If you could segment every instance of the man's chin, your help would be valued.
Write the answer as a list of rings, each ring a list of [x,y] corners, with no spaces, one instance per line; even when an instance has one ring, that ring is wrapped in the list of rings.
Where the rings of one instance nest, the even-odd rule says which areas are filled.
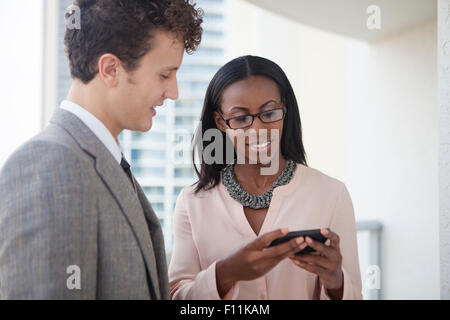
[[[152,121],[151,121],[148,123],[132,126],[131,125],[129,129],[128,127],[128,130],[132,131],[145,133],[146,132],[150,131],[152,127]]]

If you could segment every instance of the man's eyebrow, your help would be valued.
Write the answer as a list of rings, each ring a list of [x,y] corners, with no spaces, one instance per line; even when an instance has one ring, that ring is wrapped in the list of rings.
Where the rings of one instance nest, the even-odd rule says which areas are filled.
[[[246,111],[249,109],[244,107],[238,106],[234,106],[234,107],[230,109],[230,113],[231,112],[235,110],[241,110]],[[277,103],[278,103],[278,102],[272,99],[270,100],[269,100],[260,106],[259,109],[261,109],[268,105],[268,104],[272,102]]]
[[[180,68],[178,67],[174,67],[171,66],[163,68],[163,71],[176,71]]]

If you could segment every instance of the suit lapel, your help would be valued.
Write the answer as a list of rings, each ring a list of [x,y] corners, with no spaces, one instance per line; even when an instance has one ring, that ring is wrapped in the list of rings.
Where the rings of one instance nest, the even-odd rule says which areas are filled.
[[[150,237],[151,227],[148,226],[146,216],[143,215],[143,209],[140,204],[140,200],[132,185],[128,177],[121,167],[102,143],[88,127],[77,117],[66,110],[58,109],[52,118],[51,122],[64,128],[77,142],[83,150],[95,158],[95,167],[99,176],[115,198],[132,230],[142,253],[150,278],[149,286],[153,286],[155,299],[161,299],[160,294],[158,276],[153,245],[153,243]]]
[[[96,168],[99,175],[110,189],[112,193],[115,197],[134,232],[145,260],[152,282],[157,299],[160,299],[159,292],[159,287],[157,269],[153,245],[149,231],[150,231],[137,195],[126,174],[111,156],[111,162],[96,161]]]

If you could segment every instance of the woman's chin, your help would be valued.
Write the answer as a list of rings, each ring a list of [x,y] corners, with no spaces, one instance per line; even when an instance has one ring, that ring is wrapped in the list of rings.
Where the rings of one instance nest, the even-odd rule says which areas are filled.
[[[251,164],[266,167],[272,166],[274,164],[279,163],[279,157],[273,156],[269,153],[270,154],[262,153],[264,154],[260,154],[248,156],[245,157],[245,163],[241,162],[238,156],[238,164]]]
[[[262,166],[270,166],[272,163],[274,159],[266,157],[267,158],[258,158],[258,164]]]

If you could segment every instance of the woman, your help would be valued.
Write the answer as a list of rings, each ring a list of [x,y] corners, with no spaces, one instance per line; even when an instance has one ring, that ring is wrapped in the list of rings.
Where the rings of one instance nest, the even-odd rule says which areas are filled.
[[[207,90],[201,120],[202,136],[210,129],[220,130],[220,135],[214,139],[197,140],[205,152],[214,143],[220,147],[202,159],[197,183],[182,190],[177,201],[174,217],[174,248],[169,270],[171,299],[361,299],[361,285],[354,214],[350,196],[343,183],[307,166],[301,132],[301,124],[297,102],[292,88],[285,74],[278,65],[266,59],[252,56],[245,56],[233,60],[221,68],[213,78]],[[302,237],[268,248],[271,241],[284,235],[288,231],[318,229],[329,240],[324,244]],[[317,251],[298,255],[294,254],[308,245]],[[215,140],[221,137],[226,143],[219,144]],[[232,142],[232,155],[226,152]],[[268,174],[270,166],[276,168]],[[255,134],[247,134],[252,130]]]

